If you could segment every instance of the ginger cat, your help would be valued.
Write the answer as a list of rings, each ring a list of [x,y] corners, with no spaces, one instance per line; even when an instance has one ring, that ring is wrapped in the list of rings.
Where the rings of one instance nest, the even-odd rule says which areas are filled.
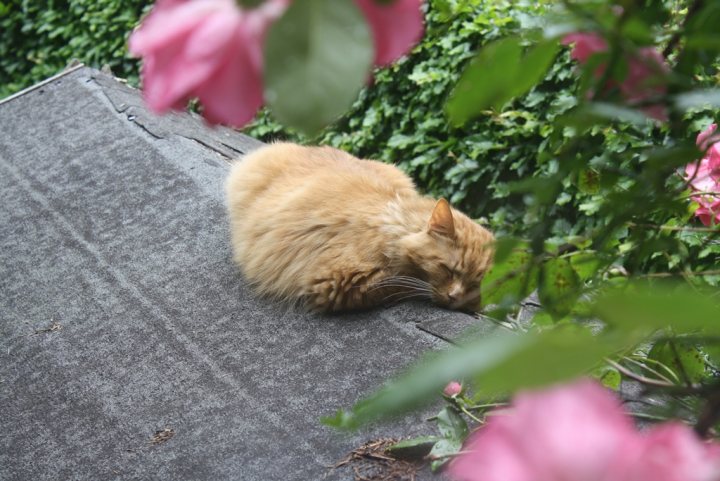
[[[394,166],[358,158],[331,147],[308,147],[287,143],[276,143],[252,152],[232,167],[226,186],[234,258],[248,280],[258,292],[302,307],[327,312],[367,308],[384,303],[415,297],[429,298],[438,304],[452,309],[475,310],[480,302],[480,283],[492,260],[492,234],[441,199],[437,201],[418,194],[410,178]]]

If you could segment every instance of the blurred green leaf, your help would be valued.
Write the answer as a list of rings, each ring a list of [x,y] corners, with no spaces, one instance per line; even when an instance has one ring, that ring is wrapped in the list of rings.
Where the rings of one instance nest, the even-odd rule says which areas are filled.
[[[596,252],[587,250],[589,251],[583,251],[569,257],[569,260],[571,264],[581,281],[585,281],[591,278],[597,271],[603,263]]]
[[[681,284],[635,283],[620,291],[611,291],[600,297],[595,306],[594,313],[611,326],[627,331],[640,330],[650,331],[656,329],[671,328],[675,334],[702,332],[712,335],[720,334],[720,306],[716,300],[695,291]]]
[[[703,380],[709,374],[708,372],[704,354],[695,344],[678,339],[671,341],[663,340],[655,343],[649,353],[648,357],[663,364],[676,373],[679,379],[685,379],[690,382],[697,383]]]
[[[619,122],[642,126],[648,123],[649,119],[645,114],[640,111],[617,105],[603,102],[588,102],[580,106],[561,117],[557,121],[558,126],[570,126],[575,128],[582,132],[597,125],[606,125],[612,123]]]
[[[486,275],[481,285],[481,296],[484,305],[510,303],[520,301],[537,287],[537,268],[532,262],[532,256],[529,251],[522,248],[513,248],[508,252],[503,252],[503,259],[495,264]]]
[[[676,95],[674,99],[676,105],[678,109],[685,110],[704,107],[720,108],[720,89],[714,88],[716,89],[707,89],[697,90]]]
[[[485,46],[464,71],[446,105],[446,111],[452,123],[459,126],[489,108],[500,109],[510,100],[529,91],[545,74],[557,54],[558,46],[557,41],[549,40],[539,43],[533,47],[523,56],[520,38],[509,37]]]
[[[281,18],[270,26],[265,43],[265,67],[264,76],[266,101],[274,116],[284,124],[309,134],[316,133],[337,118],[349,108],[367,79],[373,55],[373,46],[369,30],[361,11],[351,0],[307,0],[300,2],[293,2]]]
[[[541,265],[538,295],[541,303],[546,310],[557,319],[569,314],[581,292],[581,282],[579,277],[573,268],[569,260],[562,258],[552,258]]]
[[[453,379],[474,379],[478,398],[492,398],[505,395],[518,389],[528,389],[566,380],[591,372],[604,358],[635,345],[642,338],[628,333],[594,336],[584,329],[571,326],[565,326],[538,334],[532,333],[517,335],[505,332],[473,341],[460,348],[454,348],[426,358],[404,374],[369,397],[359,402],[349,411],[340,411],[335,416],[322,419],[325,424],[342,429],[355,429],[362,425],[388,416],[397,415],[433,400],[447,382]]]

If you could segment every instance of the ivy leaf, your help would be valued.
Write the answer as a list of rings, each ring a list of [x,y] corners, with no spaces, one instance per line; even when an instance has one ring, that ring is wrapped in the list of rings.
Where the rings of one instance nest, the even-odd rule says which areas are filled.
[[[280,122],[308,134],[314,134],[337,118],[349,108],[367,79],[373,56],[373,46],[368,26],[359,8],[350,0],[305,0],[292,3],[282,17],[270,27],[265,43],[265,92],[266,100],[273,114]]]

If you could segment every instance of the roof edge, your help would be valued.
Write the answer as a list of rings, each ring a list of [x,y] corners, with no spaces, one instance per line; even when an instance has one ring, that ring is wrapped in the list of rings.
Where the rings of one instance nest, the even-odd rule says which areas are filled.
[[[17,92],[3,99],[0,99],[0,105],[25,95],[54,81],[78,70],[85,67],[85,64],[81,63],[77,63],[68,67],[57,74],[39,82],[31,86]]]

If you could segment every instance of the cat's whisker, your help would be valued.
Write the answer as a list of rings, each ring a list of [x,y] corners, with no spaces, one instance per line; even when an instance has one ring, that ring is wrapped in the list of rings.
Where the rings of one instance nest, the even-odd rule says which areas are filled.
[[[399,302],[413,298],[419,298],[432,299],[432,295],[428,293],[420,292],[414,293],[395,293],[385,297],[383,300],[386,301],[391,300],[394,302]],[[394,299],[392,298],[399,294],[404,294],[406,295]]]

